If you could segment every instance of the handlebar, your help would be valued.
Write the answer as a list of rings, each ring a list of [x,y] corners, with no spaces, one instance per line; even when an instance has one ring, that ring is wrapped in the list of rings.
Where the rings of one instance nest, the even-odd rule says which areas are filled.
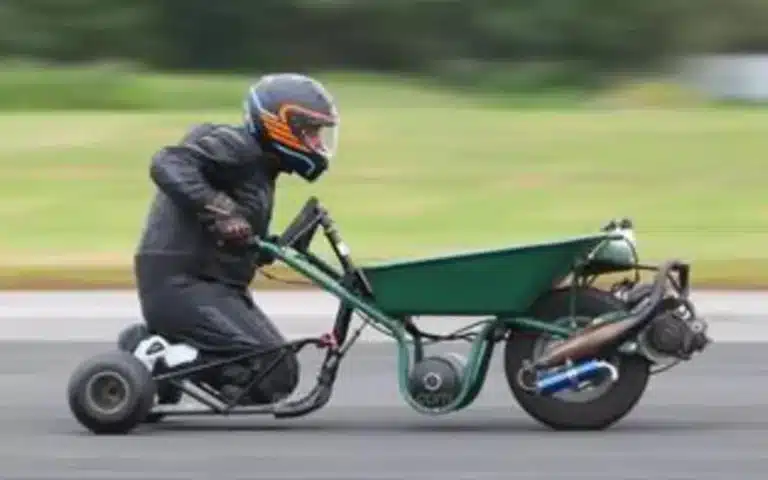
[[[684,298],[688,297],[690,293],[690,265],[686,263],[676,260],[669,260],[660,266],[654,279],[650,286],[650,291],[645,300],[634,307],[633,313],[638,314],[642,312],[645,315],[653,311],[661,302],[665,296],[667,282],[671,282],[673,288],[677,294]],[[672,275],[676,273],[677,279]]]
[[[309,261],[325,273],[337,276],[332,267],[309,251],[309,246],[314,235],[318,228],[322,230],[343,270],[345,275],[352,276],[366,294],[372,294],[370,285],[360,269],[355,264],[351,257],[351,253],[349,248],[342,238],[339,230],[327,210],[322,207],[316,197],[310,197],[285,230],[278,238],[276,243],[282,247],[292,247],[306,256]],[[259,248],[265,239],[255,237],[248,243]]]

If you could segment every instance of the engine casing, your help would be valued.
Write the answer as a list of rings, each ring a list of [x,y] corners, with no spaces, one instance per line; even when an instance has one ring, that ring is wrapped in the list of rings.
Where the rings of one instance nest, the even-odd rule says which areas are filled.
[[[656,316],[640,335],[639,340],[640,345],[646,354],[652,358],[659,359],[673,358],[687,360],[695,353],[704,349],[710,342],[707,336],[707,325],[704,320],[697,318],[686,318],[677,310],[667,310]]]

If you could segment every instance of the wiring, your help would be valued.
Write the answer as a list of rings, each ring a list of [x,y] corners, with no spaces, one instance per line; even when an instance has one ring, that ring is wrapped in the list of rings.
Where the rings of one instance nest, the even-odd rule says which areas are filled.
[[[280,278],[274,275],[261,270],[260,273],[267,278],[275,282],[280,283],[291,285],[304,286],[311,286],[315,285],[310,281],[290,280]]]

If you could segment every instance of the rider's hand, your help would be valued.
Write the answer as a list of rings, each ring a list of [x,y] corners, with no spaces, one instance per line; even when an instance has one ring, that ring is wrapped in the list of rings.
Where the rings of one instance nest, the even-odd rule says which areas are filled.
[[[247,220],[239,216],[233,215],[233,216],[217,219],[214,224],[214,231],[226,241],[237,244],[244,244],[252,237],[252,229]]]
[[[213,217],[213,221],[210,226],[211,230],[225,241],[236,244],[243,244],[247,242],[252,235],[252,228],[247,219],[237,213],[237,206],[234,201],[225,194],[219,193],[206,205],[205,210]]]

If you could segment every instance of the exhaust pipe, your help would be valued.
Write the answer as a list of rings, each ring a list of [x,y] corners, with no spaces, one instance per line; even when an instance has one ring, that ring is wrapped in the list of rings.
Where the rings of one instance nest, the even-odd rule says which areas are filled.
[[[643,321],[644,317],[632,315],[624,320],[588,327],[573,337],[553,347],[535,362],[535,368],[549,368],[561,364],[567,360],[577,361],[589,356],[593,356],[601,348]]]
[[[664,296],[666,281],[671,270],[678,270],[684,284],[683,289],[687,292],[687,272],[688,266],[675,261],[671,261],[666,263],[660,268],[652,285],[652,290],[650,294],[630,311],[625,319],[614,322],[600,323],[588,327],[547,351],[534,364],[535,368],[547,368],[561,364],[567,360],[577,361],[591,355],[612,342],[621,339],[628,332],[638,327],[642,327],[654,318],[657,308]]]
[[[582,382],[596,378],[603,374],[607,374],[610,378],[610,382],[615,382],[619,376],[617,368],[609,362],[593,360],[576,366],[570,367],[567,370],[547,375],[537,381],[535,388],[537,393],[543,395],[550,395],[569,388],[577,388]]]

